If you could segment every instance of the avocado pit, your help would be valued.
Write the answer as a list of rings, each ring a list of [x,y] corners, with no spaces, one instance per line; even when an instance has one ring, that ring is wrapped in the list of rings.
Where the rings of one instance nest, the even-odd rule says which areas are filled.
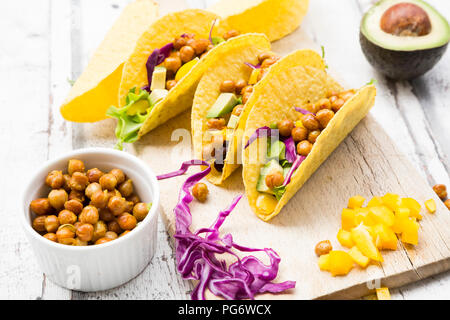
[[[431,22],[427,13],[420,7],[411,3],[399,3],[389,8],[382,16],[380,22],[380,26],[382,30],[390,34],[398,36],[423,36],[429,34],[431,31]]]

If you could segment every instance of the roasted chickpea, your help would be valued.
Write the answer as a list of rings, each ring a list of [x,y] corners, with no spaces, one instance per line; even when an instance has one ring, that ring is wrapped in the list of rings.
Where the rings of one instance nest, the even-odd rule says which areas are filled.
[[[331,104],[330,100],[326,98],[321,98],[316,104],[315,102],[314,108],[317,113],[320,110],[327,109],[331,109]]]
[[[49,192],[48,199],[49,201],[51,206],[56,209],[59,210],[63,208],[66,201],[68,201],[68,196],[67,192],[63,189],[55,189]]]
[[[74,199],[66,202],[65,201],[64,207],[65,209],[70,211],[77,215],[80,214],[83,208],[83,204],[79,201]]]
[[[286,120],[281,121],[277,124],[280,135],[285,137],[289,137],[294,127],[294,122],[291,120],[286,119]]]
[[[284,177],[283,176],[280,172],[276,171],[273,172],[266,176],[265,181],[266,184],[268,188],[272,189],[274,188],[282,185],[284,181]]]
[[[187,40],[185,38],[181,37],[177,38],[176,37],[173,43],[174,49],[177,50],[181,49],[181,48],[187,44]]]
[[[87,223],[94,224],[99,220],[99,214],[97,208],[93,206],[89,205],[84,208],[79,216],[79,221],[83,223]]]
[[[197,200],[201,202],[205,202],[207,198],[209,191],[205,183],[198,183],[196,184],[195,184],[192,190],[192,194]]]
[[[99,183],[95,182],[94,183],[90,183],[86,188],[85,190],[85,194],[88,198],[92,198],[92,195],[98,191],[102,191],[102,189]]]
[[[182,63],[180,58],[176,57],[167,57],[164,62],[164,65],[167,70],[172,72],[175,73],[176,73],[179,68],[181,67]]]
[[[77,216],[72,212],[68,210],[62,210],[58,215],[58,219],[60,224],[62,225],[67,224],[74,224],[77,220]]]
[[[220,87],[220,91],[224,93],[227,92],[227,93],[231,93],[235,92],[236,86],[235,82],[232,80],[225,80],[221,83]]]
[[[84,173],[80,172],[74,172],[71,177],[70,182],[69,180],[69,185],[72,190],[83,191],[84,191],[87,186],[89,183],[88,177]]]
[[[320,130],[315,130],[310,132],[309,131],[308,137],[308,141],[313,144],[315,143],[317,139],[321,132]]]
[[[433,189],[440,199],[444,200],[447,196],[447,192],[446,187],[444,184],[437,184],[433,186]]]
[[[336,113],[344,104],[346,102],[342,99],[340,98],[335,99],[337,100],[331,101],[331,109]]]
[[[61,188],[64,184],[64,180],[62,172],[63,171],[53,170],[47,176],[45,180],[46,184],[53,189],[57,189]]]
[[[339,93],[330,89],[330,90],[327,91],[326,96],[328,98],[332,97],[333,96],[337,96]]]
[[[321,109],[323,110],[319,110],[316,115],[316,120],[319,121],[320,126],[324,129],[328,124],[334,116],[334,112],[332,110],[326,109]]]
[[[208,39],[197,39],[192,43],[192,47],[194,50],[196,55],[200,55],[207,50],[208,46],[210,43]]]
[[[243,95],[247,93],[252,93],[253,91],[253,86],[251,85],[246,85],[246,86],[242,88],[240,94]]]
[[[140,202],[140,200],[139,196],[138,196],[135,194],[127,198],[127,201],[129,201],[133,202],[134,205]]]
[[[247,103],[250,98],[252,94],[252,92],[247,92],[243,94],[242,97],[242,103],[245,104]]]
[[[105,175],[104,174],[102,171],[97,168],[92,168],[87,171],[87,174],[86,174],[90,183],[94,183],[94,182],[98,183],[101,176]]]
[[[70,175],[66,174],[63,174],[63,189],[64,189],[68,192],[72,191],[71,190],[70,186],[69,185],[70,177],[71,179]]]
[[[71,190],[69,194],[68,200],[76,200],[82,203],[85,201],[85,197],[84,192],[75,190]]]
[[[277,59],[272,58],[268,58],[264,60],[261,65],[261,69],[264,69],[269,67],[278,61],[277,60]]]
[[[240,94],[243,88],[247,86],[247,81],[246,81],[243,79],[239,79],[235,84],[235,92],[236,94]]]
[[[352,89],[350,90],[349,90],[339,93],[339,98],[344,99],[342,100],[346,101],[352,97],[355,93],[355,91],[356,90]]]
[[[149,208],[147,203],[137,203],[133,208],[132,213],[133,211],[133,214],[137,220],[137,221],[141,221],[144,220],[147,215],[149,211]],[[207,195],[208,191],[205,184],[206,192]],[[206,195],[205,198],[206,200]]]
[[[74,246],[87,246],[88,244],[88,242],[86,241],[81,240],[78,236],[77,238],[75,238],[72,244]]]
[[[123,231],[118,222],[116,221],[118,220],[113,220],[115,221],[112,221],[107,224],[108,228],[108,231],[112,231],[116,233],[117,234],[121,234]]]
[[[183,46],[180,50],[180,57],[182,62],[185,63],[186,63],[192,60],[195,56],[195,51],[191,46],[187,45],[185,46]]]
[[[270,52],[263,52],[258,55],[258,60],[260,64],[264,62],[264,60],[271,58],[274,54]]]
[[[102,221],[109,222],[114,220],[115,218],[114,214],[110,211],[107,209],[101,209],[99,212],[99,217]]]
[[[258,75],[257,77],[257,81],[260,81],[264,76],[267,73],[268,69],[266,68],[262,68],[259,70],[261,70]]]
[[[307,140],[303,140],[297,144],[297,152],[299,155],[306,156],[309,154],[312,148],[312,144]]]
[[[121,229],[126,230],[131,230],[135,228],[137,223],[137,222],[136,218],[132,215],[128,213],[123,213],[117,217],[117,221]]]
[[[102,189],[106,189],[112,191],[116,186],[118,182],[116,176],[110,173],[104,175],[100,178],[99,182],[102,188]]]
[[[133,209],[134,205],[134,203],[130,201],[126,201],[125,213],[126,212],[127,212],[131,213]]]
[[[228,30],[223,36],[224,39],[227,40],[231,38],[235,37],[239,35],[239,32],[236,30]]]
[[[220,130],[224,128],[225,128],[225,119],[223,118],[212,118],[207,121],[207,126],[209,129],[213,129]]]
[[[107,231],[108,231],[106,223],[103,221],[99,221],[95,224],[94,225],[94,230],[92,242],[93,240],[94,242],[98,239],[104,237]]]
[[[73,225],[75,228],[76,231],[78,227],[82,225],[83,224],[79,221],[75,222]]]
[[[131,179],[128,179],[119,185],[118,190],[121,194],[124,197],[128,197],[133,194],[134,189],[133,188],[133,184]]]
[[[305,128],[311,131],[318,130],[320,127],[320,125],[316,118],[313,114],[307,114],[302,116],[302,123]]]
[[[177,81],[175,80],[168,80],[166,83],[166,88],[167,90],[171,90],[177,83]]]
[[[448,200],[444,201],[444,203],[449,210],[450,210],[450,199],[446,199]]]
[[[239,116],[240,116],[243,110],[244,106],[245,105],[240,104],[238,105],[237,105],[233,108],[232,115]]]
[[[100,209],[104,209],[107,206],[109,198],[110,198],[107,190],[101,191],[103,190],[98,190],[92,195],[90,204]]]
[[[106,232],[104,237],[109,239],[114,240],[118,238],[118,237],[117,233],[116,233],[112,231],[108,231]]]
[[[318,243],[317,244],[315,248],[315,252],[317,256],[321,256],[322,255],[327,254],[332,250],[332,246],[330,241],[329,240],[325,240]]]
[[[45,228],[48,233],[53,233],[57,231],[60,225],[58,217],[54,215],[50,215],[46,217],[44,223]]]
[[[84,241],[88,242],[92,240],[94,235],[94,226],[88,223],[82,223],[76,230],[76,234],[78,238],[82,241]]]
[[[125,212],[125,211],[127,207],[127,202],[125,198],[118,196],[114,196],[109,199],[107,207],[115,216],[117,216]]]
[[[71,177],[75,172],[79,172],[83,173],[85,170],[85,166],[82,160],[72,159],[68,161],[68,173]]]
[[[61,225],[56,233],[56,235],[58,242],[63,244],[72,245],[74,242],[75,233],[76,231],[73,225]]]
[[[308,138],[308,131],[306,128],[302,127],[296,127],[292,129],[291,133],[292,137],[295,142],[299,142]]]
[[[38,232],[44,232],[46,231],[45,224],[46,216],[42,215],[37,217],[33,220],[32,225],[33,229],[34,229]]]
[[[57,242],[57,237],[55,233],[47,233],[43,235],[43,237],[51,241],[56,242]]]
[[[98,245],[106,243],[112,241],[112,239],[104,237],[99,239],[95,242],[95,245]]]
[[[30,208],[35,214],[39,215],[43,215],[51,213],[53,209],[48,198],[40,198],[33,200],[30,204]]]

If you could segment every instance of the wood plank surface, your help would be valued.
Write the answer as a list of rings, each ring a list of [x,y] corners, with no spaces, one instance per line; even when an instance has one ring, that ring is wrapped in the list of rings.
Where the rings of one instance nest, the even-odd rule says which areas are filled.
[[[110,291],[86,294],[63,289],[51,283],[41,272],[26,241],[17,218],[22,182],[42,162],[67,150],[89,146],[112,146],[114,121],[105,121],[95,124],[72,124],[64,121],[59,114],[58,107],[70,88],[69,80],[76,79],[86,65],[89,58],[123,8],[130,0],[19,0],[0,2],[0,25],[2,40],[9,45],[0,47],[0,84],[3,115],[0,119],[0,140],[3,150],[0,160],[7,182],[0,185],[0,198],[5,202],[0,207],[2,230],[0,234],[0,299],[187,299],[191,284],[182,280],[177,273],[169,238],[161,221],[159,227],[157,252],[152,262],[142,274],[125,285]],[[375,0],[311,0],[309,10],[301,29],[318,43],[325,45],[327,61],[345,80],[350,86],[356,86],[376,77],[378,90],[377,104],[371,114],[430,185],[437,183],[449,184],[450,150],[448,121],[450,114],[448,106],[450,81],[450,60],[448,52],[432,71],[417,80],[399,82],[389,81],[372,69],[363,56],[358,43],[358,28],[361,15]],[[392,291],[392,299],[450,299],[450,273],[447,272]],[[216,0],[159,0],[162,14],[189,6],[203,8]],[[427,0],[448,19],[450,18],[450,1]],[[16,99],[11,107],[11,97],[20,88],[23,99]]]

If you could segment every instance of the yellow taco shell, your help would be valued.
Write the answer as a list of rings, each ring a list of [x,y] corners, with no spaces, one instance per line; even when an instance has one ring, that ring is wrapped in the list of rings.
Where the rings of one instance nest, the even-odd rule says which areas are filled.
[[[339,110],[319,136],[314,145],[313,149],[295,172],[283,195],[279,201],[269,194],[260,193],[256,189],[261,167],[263,166],[265,152],[259,152],[260,144],[256,141],[243,151],[243,177],[246,193],[249,203],[256,215],[264,221],[268,221],[278,214],[284,206],[351,131],[366,115],[374,104],[376,89],[374,85],[366,85],[357,91],[355,95],[346,102],[343,107]],[[249,137],[257,128],[269,125],[279,120],[289,119],[295,121],[299,119],[299,113],[295,111],[294,106],[300,106],[310,101],[313,102],[325,97],[328,91],[342,91],[342,87],[327,74],[324,69],[319,69],[312,66],[291,64],[291,67],[281,72],[273,72],[270,78],[262,78],[268,82],[264,87],[263,93],[259,95],[258,100],[248,115],[245,131],[244,141],[248,141]],[[293,63],[300,60],[295,56],[303,54],[301,50],[293,53],[281,60],[280,65],[287,57]],[[321,57],[315,54],[310,57],[314,60]]]
[[[117,105],[117,95],[122,75],[123,65],[132,52],[137,40],[156,18],[158,14],[158,4],[151,0],[138,0],[128,5],[117,20],[93,55],[82,75],[78,78],[60,109],[62,115],[66,120],[78,122],[95,122],[106,118],[105,112],[112,105]]]
[[[202,159],[202,145],[205,132],[207,130],[206,123],[207,122],[206,115],[208,111],[220,94],[220,86],[223,81],[229,79],[233,80],[244,79],[248,79],[251,73],[251,68],[243,64],[246,62],[254,64],[258,64],[258,54],[264,52],[270,51],[271,46],[267,37],[262,34],[246,34],[232,39],[235,43],[229,49],[226,55],[224,55],[210,68],[205,73],[201,79],[196,89],[192,107],[191,125],[194,149],[194,158],[198,159]],[[235,170],[239,165],[237,159],[236,147],[237,145],[235,139],[231,138],[231,144],[225,160],[223,171],[219,172],[214,169],[207,177],[209,181],[215,184],[219,184]]]
[[[227,29],[235,29],[242,33],[254,32],[266,34],[270,41],[275,41],[285,36],[293,31],[299,26],[307,12],[309,0],[249,0],[245,1],[239,0],[221,0],[208,9],[224,18],[221,24],[228,26]]]

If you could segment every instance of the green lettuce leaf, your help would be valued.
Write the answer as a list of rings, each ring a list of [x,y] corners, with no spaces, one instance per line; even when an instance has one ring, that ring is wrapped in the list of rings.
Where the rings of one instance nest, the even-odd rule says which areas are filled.
[[[278,186],[280,187],[275,187],[273,190],[273,192],[277,200],[279,201],[285,192],[286,190],[286,186]]]

